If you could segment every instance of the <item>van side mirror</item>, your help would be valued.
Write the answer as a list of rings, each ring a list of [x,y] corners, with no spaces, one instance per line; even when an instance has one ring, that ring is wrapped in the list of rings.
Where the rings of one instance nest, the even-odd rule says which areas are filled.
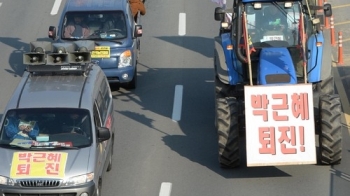
[[[143,33],[142,29],[142,25],[135,25],[134,32],[134,37],[141,37]]]
[[[326,2],[325,4],[324,2],[323,10],[324,8],[324,13],[325,17],[331,17],[332,15],[332,8],[331,4]]]
[[[96,127],[98,134],[98,141],[101,142],[105,141],[111,138],[111,134],[109,129],[105,127]]]
[[[225,11],[224,9],[220,7],[216,7],[215,9],[214,18],[216,21],[223,21],[223,20],[225,16]]]
[[[56,39],[56,30],[55,26],[50,26],[48,32],[48,37],[54,40]]]

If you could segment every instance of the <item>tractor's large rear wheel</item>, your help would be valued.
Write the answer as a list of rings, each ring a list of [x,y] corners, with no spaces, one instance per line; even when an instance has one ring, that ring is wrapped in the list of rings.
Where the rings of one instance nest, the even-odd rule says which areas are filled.
[[[324,95],[320,97],[319,107],[320,123],[321,132],[319,136],[320,163],[328,165],[340,164],[342,157],[342,141],[341,118],[341,104],[340,99],[338,95]]]
[[[228,168],[238,167],[240,165],[239,146],[239,136],[238,113],[239,115],[238,106],[238,102],[235,97],[226,97],[222,98],[217,96],[216,101],[216,118],[218,135],[219,153],[219,162],[221,167]]]

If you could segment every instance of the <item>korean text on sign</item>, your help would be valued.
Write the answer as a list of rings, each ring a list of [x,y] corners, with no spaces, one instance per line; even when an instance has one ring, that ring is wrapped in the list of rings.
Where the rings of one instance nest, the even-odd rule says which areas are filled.
[[[24,152],[15,152],[13,156],[12,164],[11,169],[11,178],[32,177],[64,177],[65,168],[67,157],[67,153],[59,152],[32,152],[26,151]]]
[[[247,159],[251,158],[252,162],[251,165],[278,165],[301,164],[309,164],[316,161],[315,150],[315,143],[313,109],[313,98],[311,85],[289,85],[287,86],[254,86],[245,88],[246,92],[245,96],[247,141]],[[261,162],[261,160],[266,160],[266,163]],[[255,123],[250,123],[250,121]]]

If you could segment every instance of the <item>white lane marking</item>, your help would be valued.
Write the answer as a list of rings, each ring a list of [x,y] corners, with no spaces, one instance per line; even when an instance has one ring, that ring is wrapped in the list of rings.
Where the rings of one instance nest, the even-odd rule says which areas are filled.
[[[183,90],[183,86],[181,85],[176,85],[175,87],[174,102],[173,107],[172,120],[175,121],[180,121],[181,117],[182,103]]]
[[[159,196],[169,196],[171,195],[172,183],[168,182],[164,182],[161,184],[160,193],[159,191]]]
[[[186,13],[179,13],[179,26],[178,33],[181,37],[182,36],[186,34]]]
[[[2,2],[0,2],[0,8],[2,6]]]
[[[50,14],[52,15],[56,15],[57,14],[60,7],[60,5],[62,1],[63,0],[55,0],[55,1]]]

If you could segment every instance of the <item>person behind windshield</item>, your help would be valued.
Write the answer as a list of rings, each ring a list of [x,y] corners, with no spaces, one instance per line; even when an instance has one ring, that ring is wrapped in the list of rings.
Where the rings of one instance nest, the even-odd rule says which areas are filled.
[[[263,27],[268,27],[268,30],[279,30],[284,31],[287,27],[287,18],[283,8],[280,8],[280,10],[277,6],[279,5],[272,5],[266,8],[265,7],[264,13],[263,20],[264,18]]]
[[[67,116],[63,121],[63,132],[66,133],[82,133],[82,125],[86,119],[87,117],[86,115],[82,115],[78,113],[72,113],[68,115],[68,119]]]
[[[126,33],[126,27],[124,18],[122,14],[123,13],[112,13],[110,17],[107,18],[103,25],[103,31],[106,32],[109,30],[114,29],[119,29],[122,34],[125,35]]]
[[[9,113],[9,114],[6,118],[4,128],[5,128],[5,132],[8,138],[12,140],[16,139],[29,140],[35,140],[39,133],[39,128],[36,122],[34,121],[30,121],[26,114],[20,113],[17,118],[16,116],[16,112],[13,111]]]
[[[86,38],[90,35],[90,31],[88,27],[84,22],[84,18],[83,16],[79,14],[75,14],[74,16],[74,20],[69,22],[67,26],[65,27],[64,32],[64,37],[67,38]]]

